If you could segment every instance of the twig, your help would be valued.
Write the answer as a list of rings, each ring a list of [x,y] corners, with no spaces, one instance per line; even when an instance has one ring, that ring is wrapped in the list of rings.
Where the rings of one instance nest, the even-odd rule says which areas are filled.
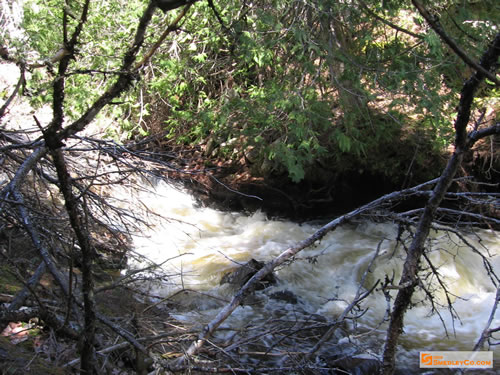
[[[46,270],[46,264],[43,260],[37,268],[34,273],[27,282],[27,286],[26,286],[19,292],[15,296],[7,308],[7,311],[13,311],[19,309],[26,299],[30,293],[30,289],[31,289],[40,281],[41,277],[45,274]],[[70,308],[68,305],[68,309]]]
[[[2,106],[0,109],[0,119],[4,116],[7,109],[10,104],[14,99],[18,93],[21,86],[25,85],[25,73],[24,75],[25,67],[21,63],[20,68],[20,77],[12,93]]]
[[[253,289],[254,285],[280,265],[294,256],[302,250],[312,245],[319,240],[342,224],[361,215],[366,212],[374,209],[385,203],[414,193],[426,187],[435,183],[439,179],[435,179],[401,191],[388,194],[338,218],[330,222],[318,230],[313,235],[293,246],[287,249],[278,256],[269,262],[252,277],[236,294],[230,302],[217,315],[213,320],[206,325],[196,341],[194,341],[183,356],[175,360],[172,364],[168,363],[164,364],[166,368],[173,370],[183,367],[188,358],[198,352],[203,346],[206,341],[243,301],[248,293]]]
[[[30,156],[25,159],[22,165],[18,168],[14,177],[7,186],[5,186],[0,193],[0,197],[4,198],[8,198],[9,194],[16,192],[18,188],[24,181],[27,175],[36,165],[41,158],[45,156],[48,150],[45,146],[41,146],[34,151]]]
[[[383,240],[380,241],[374,254],[368,266],[364,272],[358,288],[354,297],[350,304],[346,307],[340,316],[337,320],[337,324],[333,325],[320,339],[312,349],[307,353],[306,359],[308,359],[318,351],[323,345],[327,341],[328,341],[335,331],[339,323],[344,321],[353,308],[357,305],[370,294],[376,287],[379,283],[380,279],[368,290],[362,293],[364,286],[365,281],[368,274],[372,272],[371,268],[373,264],[377,257],[378,257]]]
[[[481,349],[483,346],[486,340],[490,337],[492,332],[498,331],[498,328],[494,329],[490,329],[490,327],[495,317],[498,306],[500,302],[500,287],[498,287],[497,290],[495,300],[493,305],[491,311],[489,318],[485,327],[479,339],[476,343],[473,349],[473,351],[477,351]]]
[[[500,82],[495,75],[468,56],[468,54],[460,48],[456,42],[445,32],[437,18],[432,16],[424,6],[420,2],[416,0],[412,0],[412,2],[419,12],[429,24],[431,27],[452,50],[468,65],[476,71],[482,74],[497,85],[500,85]],[[500,35],[500,34],[497,34],[497,38]]]
[[[156,51],[161,45],[170,32],[176,30],[178,24],[187,13],[190,8],[192,4],[188,3],[182,10],[176,18],[167,28],[160,37],[150,49],[143,58],[140,62],[135,65],[134,70],[138,70],[145,66]]]
[[[361,6],[367,13],[388,26],[396,30],[404,33],[420,40],[421,40],[425,38],[421,35],[414,33],[395,24],[378,15],[373,11],[369,8],[365,2],[361,0],[358,0],[358,2]]]

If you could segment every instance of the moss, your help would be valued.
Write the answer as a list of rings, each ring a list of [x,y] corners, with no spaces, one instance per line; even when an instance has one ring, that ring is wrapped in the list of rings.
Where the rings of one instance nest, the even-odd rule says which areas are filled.
[[[12,271],[8,265],[0,265],[0,293],[10,294],[14,294],[21,290],[23,286],[17,279]]]

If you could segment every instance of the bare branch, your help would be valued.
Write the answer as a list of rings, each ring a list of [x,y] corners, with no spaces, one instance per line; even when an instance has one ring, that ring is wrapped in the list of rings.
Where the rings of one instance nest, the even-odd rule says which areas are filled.
[[[4,116],[7,109],[10,104],[14,99],[18,93],[22,85],[23,87],[25,83],[25,68],[23,64],[19,64],[20,68],[20,76],[15,88],[14,89],[12,93],[2,106],[0,109],[0,119]]]
[[[51,150],[52,159],[57,172],[59,183],[59,187],[63,196],[70,223],[78,241],[82,255],[81,265],[82,275],[82,290],[85,315],[84,313],[85,323],[81,355],[81,359],[82,371],[89,374],[93,373],[95,364],[94,346],[96,321],[96,311],[94,298],[92,269],[93,265],[94,251],[91,244],[84,212],[79,206],[79,200],[72,194],[72,184],[63,154],[61,149]]]
[[[142,15],[134,38],[134,43],[125,54],[116,82],[103,94],[99,97],[89,109],[77,120],[57,134],[57,138],[61,141],[83,130],[88,124],[92,122],[100,111],[114,99],[123,93],[130,85],[136,77],[137,71],[132,68],[137,55],[144,41],[146,29],[151,21],[156,5],[151,0]]]
[[[493,74],[481,64],[476,62],[468,56],[466,52],[462,50],[454,40],[445,32],[440,23],[438,19],[432,16],[429,12],[420,2],[416,0],[412,0],[412,2],[419,12],[429,24],[431,27],[452,50],[468,65],[476,71],[479,72],[497,85],[500,85],[500,82],[494,74]]]
[[[475,142],[482,138],[493,135],[498,134],[500,134],[500,122],[497,122],[496,124],[487,128],[482,129],[473,131],[469,133],[468,138],[468,148],[472,147]]]
[[[348,314],[350,314],[354,307],[360,303],[364,299],[376,288],[380,281],[379,279],[369,290],[362,292],[367,275],[372,271],[372,266],[379,254],[380,250],[383,240],[380,241],[374,254],[368,266],[364,272],[355,295],[353,299],[350,303],[344,310],[337,320],[339,323],[345,320]],[[316,344],[308,353],[306,358],[309,358],[321,348],[326,341],[328,341],[335,331],[337,324],[328,329]]]
[[[135,65],[134,70],[138,70],[147,64],[153,55],[156,51],[161,45],[165,39],[170,33],[178,28],[178,23],[184,18],[191,6],[191,4],[189,4],[184,7],[182,11],[177,17],[167,28],[162,34],[155,44],[153,45],[140,62]]]
[[[488,340],[491,335],[494,331],[498,331],[498,327],[497,329],[490,329],[490,327],[495,317],[498,306],[500,302],[500,287],[498,287],[497,290],[495,300],[493,305],[491,311],[488,321],[479,339],[475,345],[473,349],[475,351],[481,350],[484,345],[485,341]]]
[[[30,293],[30,290],[40,281],[41,277],[45,274],[46,270],[46,262],[42,261],[34,273],[26,283],[26,286],[18,293],[16,295],[7,308],[7,311],[13,311],[19,309],[26,299]]]
[[[1,191],[1,196],[4,198],[8,198],[10,192],[11,193],[17,191],[18,187],[23,183],[27,175],[36,165],[41,158],[45,156],[48,150],[45,146],[43,146],[36,149],[30,156],[26,158],[21,166],[17,169],[15,177],[11,180],[9,184]]]
[[[408,189],[388,194],[340,217],[330,222],[321,228],[308,238],[282,252],[281,254],[269,262],[254,275],[236,294],[230,302],[217,315],[213,320],[206,325],[200,334],[197,341],[194,341],[183,356],[179,358],[172,364],[165,363],[165,366],[171,369],[182,368],[189,357],[193,355],[199,351],[207,340],[241,303],[256,284],[278,266],[290,259],[302,250],[312,245],[319,240],[342,224],[382,205],[393,200],[402,198],[404,196],[410,195],[431,184],[433,184],[439,179],[435,179]]]
[[[454,152],[441,175],[438,182],[426,204],[417,226],[416,233],[408,251],[399,285],[410,283],[410,285],[399,290],[395,300],[387,333],[383,356],[383,375],[393,375],[395,368],[395,358],[397,343],[403,329],[403,321],[405,313],[411,303],[411,299],[418,282],[419,265],[425,249],[425,242],[429,234],[434,218],[462,162],[465,153],[468,149],[466,140],[467,136],[466,129],[469,123],[473,101],[477,88],[485,77],[482,72],[478,71],[467,80],[462,88],[455,128],[456,135]],[[500,54],[500,32],[492,44],[485,52],[481,60],[481,64],[486,71],[494,67]]]
[[[10,192],[16,201],[18,210],[24,226],[27,232],[30,236],[33,244],[41,257],[47,266],[47,267],[54,278],[63,291],[65,295],[69,295],[68,283],[64,275],[58,269],[55,261],[48,250],[43,243],[38,232],[32,222],[31,218],[26,209],[23,197],[16,189]]]
[[[358,0],[358,2],[365,11],[370,15],[388,26],[396,30],[404,33],[418,39],[423,40],[424,38],[423,36],[412,32],[395,24],[380,16],[370,9],[367,4],[363,1],[362,0]]]

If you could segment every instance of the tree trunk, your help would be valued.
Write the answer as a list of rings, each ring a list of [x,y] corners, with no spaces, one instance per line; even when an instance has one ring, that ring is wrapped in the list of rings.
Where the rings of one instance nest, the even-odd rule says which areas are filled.
[[[469,150],[478,139],[477,130],[467,135],[467,126],[470,120],[473,101],[476,91],[486,75],[479,71],[466,81],[462,89],[455,126],[456,137],[455,142],[455,150],[431,195],[417,226],[417,231],[408,251],[399,285],[400,287],[393,306],[384,349],[382,375],[393,375],[395,368],[395,357],[398,339],[404,329],[404,314],[410,305],[412,296],[418,281],[417,274],[420,260],[425,250],[424,246],[437,210],[443,199],[446,192],[450,186],[456,173],[462,162],[465,152]],[[485,70],[489,71],[495,66],[500,53],[500,32],[482,58],[480,64]],[[488,134],[498,131],[498,126],[493,126],[491,132],[481,133]]]

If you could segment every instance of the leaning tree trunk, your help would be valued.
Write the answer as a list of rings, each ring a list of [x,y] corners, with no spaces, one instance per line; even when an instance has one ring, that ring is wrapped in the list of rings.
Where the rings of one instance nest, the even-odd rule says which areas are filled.
[[[429,234],[432,222],[435,216],[436,212],[453,180],[466,152],[470,149],[477,140],[483,137],[500,132],[500,124],[479,131],[475,130],[467,135],[467,126],[470,120],[473,101],[477,89],[486,76],[482,71],[478,71],[467,80],[462,88],[455,127],[456,136],[455,143],[455,150],[431,195],[417,226],[416,233],[408,251],[399,285],[399,290],[396,297],[390,319],[383,356],[382,375],[393,375],[395,368],[395,356],[398,339],[403,330],[404,324],[404,315],[410,304],[412,296],[418,283],[418,278],[417,274],[420,260],[425,250],[425,242]],[[500,54],[500,32],[494,40],[492,44],[484,54],[479,65],[488,72],[495,67]]]

